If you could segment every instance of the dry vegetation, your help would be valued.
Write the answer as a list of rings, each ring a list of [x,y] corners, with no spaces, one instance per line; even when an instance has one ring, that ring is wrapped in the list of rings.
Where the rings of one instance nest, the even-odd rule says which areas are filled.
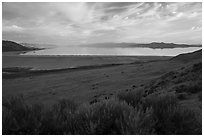
[[[67,100],[62,100],[58,103],[48,108],[40,104],[30,105],[26,104],[22,96],[14,97],[3,103],[3,134],[201,134],[202,124],[200,120],[196,118],[196,113],[189,109],[181,107],[178,103],[177,97],[170,93],[165,95],[154,97],[144,99],[140,91],[135,93],[121,93],[117,98],[95,103],[93,105],[85,104],[78,106],[74,102]]]

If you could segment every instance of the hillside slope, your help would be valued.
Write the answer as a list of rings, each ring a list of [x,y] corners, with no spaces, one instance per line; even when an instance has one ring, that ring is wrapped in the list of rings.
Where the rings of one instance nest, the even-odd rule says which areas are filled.
[[[170,71],[154,79],[150,82],[146,84],[144,88],[146,98],[152,98],[153,96],[157,96],[166,94],[171,93],[175,94],[181,105],[196,111],[199,115],[200,116],[202,109],[202,50],[200,50],[192,53],[182,54],[172,58],[169,62],[173,64],[180,64],[180,67],[173,69]]]
[[[152,81],[147,87],[148,90],[145,91],[149,94],[159,91],[176,91],[177,93],[177,88],[181,86],[183,88],[185,87],[194,88],[192,92],[201,92],[202,82],[202,50],[199,50],[191,53],[181,54],[177,56],[170,59],[170,62],[175,61],[175,63],[183,64],[181,68],[178,68],[173,70],[166,73],[160,77]],[[187,92],[185,88],[182,92]],[[195,88],[198,87],[198,89]]]
[[[177,56],[172,58],[171,60],[174,61],[180,61],[187,62],[191,62],[195,60],[199,60],[202,61],[202,50],[200,50],[190,53],[185,54],[181,54]]]
[[[32,50],[36,50],[39,48],[29,47],[24,46],[12,41],[7,41],[3,40],[2,43],[2,52],[15,51],[25,51]]]

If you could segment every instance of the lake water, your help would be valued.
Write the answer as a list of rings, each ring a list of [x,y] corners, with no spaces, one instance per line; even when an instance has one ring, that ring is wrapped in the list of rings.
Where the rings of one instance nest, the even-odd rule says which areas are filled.
[[[107,48],[103,48],[85,47],[60,47],[56,48],[48,49],[43,50],[27,52],[27,53],[21,55],[99,55],[122,56],[175,56],[184,53],[192,52],[198,50],[202,48],[203,47],[197,47],[179,48],[158,49],[146,48]]]
[[[167,59],[170,57],[159,57],[162,56],[174,56],[183,53],[192,52],[201,49],[201,47],[180,48],[168,49],[162,49],[140,48],[106,48],[76,47],[63,47],[59,48],[47,49],[43,50],[35,51],[28,52],[20,56],[16,55],[2,56],[2,62],[3,68],[12,67],[28,67],[33,69],[34,70],[46,70],[55,69],[70,68],[82,66],[102,65],[105,64],[115,64],[128,63],[153,60]],[[91,55],[89,56],[71,56],[73,55]],[[66,56],[57,56],[59,55],[68,55]],[[43,56],[45,55],[52,55],[50,56]],[[100,56],[93,56],[95,55],[102,55]],[[150,56],[152,57],[147,57]]]

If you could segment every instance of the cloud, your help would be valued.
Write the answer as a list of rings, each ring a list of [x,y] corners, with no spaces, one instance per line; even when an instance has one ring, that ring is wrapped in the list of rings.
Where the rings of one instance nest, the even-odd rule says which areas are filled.
[[[16,25],[10,25],[12,26],[7,26],[3,27],[3,31],[6,32],[22,32],[24,29],[23,28]]]
[[[2,13],[3,39],[13,40],[22,42],[43,43],[50,43],[68,45],[83,43],[122,42],[144,42],[159,41],[185,43],[185,42],[192,43],[201,43],[202,39],[201,37],[202,31],[202,6],[201,2],[183,3],[182,2],[176,3],[140,3],[123,2],[113,3],[104,2],[102,3],[24,3],[9,3],[3,2]]]

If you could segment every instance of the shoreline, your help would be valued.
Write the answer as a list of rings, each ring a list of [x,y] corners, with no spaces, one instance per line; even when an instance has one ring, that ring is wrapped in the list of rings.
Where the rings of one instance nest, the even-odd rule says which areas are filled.
[[[173,57],[178,55],[151,55],[146,54],[130,55],[125,55],[109,54],[57,54],[46,54],[42,55],[38,54],[32,55],[31,53],[30,55],[26,53],[32,52],[36,52],[37,51],[49,49],[50,48],[42,48],[44,49],[33,50],[17,51],[12,51],[2,52],[2,56],[16,56],[33,57],[156,57]],[[199,49],[195,49],[198,50],[202,49],[202,45],[200,46],[183,47],[174,47],[170,48],[166,47],[157,48],[153,47],[117,47],[120,48],[145,48],[157,50],[163,50],[167,49],[171,50],[172,49],[195,48],[201,48]],[[182,54],[194,52],[196,50],[193,50],[191,51],[177,54]],[[115,48],[113,47],[104,47],[107,48]],[[105,48],[103,47],[95,47],[98,48]],[[93,48],[92,46],[91,48]]]
[[[126,65],[143,64],[147,63],[163,61],[168,61],[166,60],[151,60],[149,61],[138,61],[127,63],[103,64],[96,65],[92,65],[78,66],[66,68],[52,69],[46,69],[36,70],[29,67],[16,67],[2,68],[2,79],[11,79],[23,77],[27,77],[35,75],[39,75],[55,73],[67,72],[68,73],[70,72],[83,71],[97,69],[101,69],[111,67],[121,66]]]
[[[122,65],[123,64],[131,64],[148,62],[157,61],[163,61],[171,59],[171,58],[175,56],[111,56],[105,55],[101,56],[91,55],[18,55],[27,51],[20,51],[18,52],[7,52],[2,54],[2,69],[13,68],[31,68],[32,71],[41,72],[52,71],[61,71],[73,69],[78,69],[97,68],[109,66],[109,67],[118,64]]]
[[[167,55],[163,56],[159,55],[90,55],[86,54],[76,55],[78,54],[74,55],[69,54],[71,55],[23,55],[26,53],[31,51],[10,51],[8,52],[2,52],[2,56],[14,56],[29,57],[175,57],[173,56]]]
[[[72,68],[66,68],[56,69],[40,70],[32,70],[31,68],[19,67],[7,68],[3,68],[2,72],[5,73],[2,76],[3,79],[10,79],[22,77],[28,77],[33,75],[37,75],[55,73],[66,72],[81,71],[86,70],[99,69],[104,68],[117,66],[122,65],[127,65],[125,64],[101,64],[103,65],[98,65],[84,66],[80,66]],[[9,72],[7,71],[3,71],[6,69],[12,69],[14,70]]]
[[[25,68],[29,67],[34,69],[32,70],[47,70],[58,69],[73,68],[83,66],[89,66],[113,64],[124,64],[138,62],[142,62],[160,60],[164,60],[169,59],[172,57],[162,56],[34,56],[25,56],[19,55],[15,53],[15,54],[2,56],[2,64],[3,68],[21,67]]]

